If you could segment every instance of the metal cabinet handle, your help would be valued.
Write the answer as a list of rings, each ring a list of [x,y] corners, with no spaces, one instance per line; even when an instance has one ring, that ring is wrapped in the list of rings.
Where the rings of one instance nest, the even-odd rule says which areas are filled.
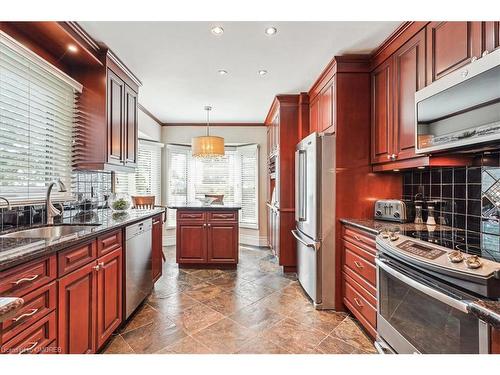
[[[105,264],[104,262],[100,262],[99,264],[98,262],[98,266],[101,268],[104,268]]]
[[[17,285],[21,284],[21,283],[33,281],[39,277],[39,276],[37,273],[36,275],[25,277],[18,280],[14,282],[12,282],[12,284]]]
[[[29,313],[25,313],[19,316],[12,319],[12,321],[17,322],[22,319],[28,317],[32,316],[37,312],[40,310],[37,307],[36,309],[32,309]]]
[[[357,235],[353,235],[356,240],[363,243],[363,240],[359,237]]]
[[[211,224],[209,223],[206,225],[209,227],[211,227]]]
[[[360,307],[360,308],[364,306],[362,302],[356,297],[354,297],[354,301],[357,306]]]
[[[363,266],[360,262],[356,261],[354,261],[355,266],[360,269],[364,268],[363,267]]]
[[[96,271],[99,271],[100,270],[100,266],[98,263],[97,265],[92,268]]]
[[[30,352],[37,346],[39,342],[37,341],[35,342],[33,342],[33,344],[31,346],[20,351],[19,354],[22,354]]]

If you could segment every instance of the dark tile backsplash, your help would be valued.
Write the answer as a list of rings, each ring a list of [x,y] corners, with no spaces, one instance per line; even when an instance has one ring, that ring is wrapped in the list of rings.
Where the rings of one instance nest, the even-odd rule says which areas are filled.
[[[481,247],[483,251],[491,252],[493,258],[500,257],[500,154],[484,154],[477,166],[448,168],[431,168],[411,170],[403,173],[403,199],[414,201],[423,201],[423,220],[427,219],[428,211],[427,206],[434,204],[436,222],[467,231],[467,245]]]
[[[87,171],[78,171],[73,174],[72,179],[72,192],[75,198],[75,201],[64,203],[64,217],[69,218],[73,215],[77,215],[83,211],[95,208],[101,208],[106,206],[106,201],[112,190],[111,177],[111,172]],[[45,204],[35,204],[37,205],[17,206],[8,211],[5,207],[0,208],[0,231],[10,230],[19,227],[42,224],[45,222]]]

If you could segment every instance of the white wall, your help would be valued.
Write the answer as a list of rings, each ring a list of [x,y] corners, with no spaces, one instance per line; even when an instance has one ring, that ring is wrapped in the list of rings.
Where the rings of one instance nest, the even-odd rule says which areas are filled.
[[[161,142],[161,125],[159,124],[153,119],[139,108],[138,113],[138,124],[139,138],[141,138],[159,142]]]
[[[258,246],[266,246],[267,224],[265,200],[266,198],[266,185],[267,167],[266,158],[267,134],[265,126],[211,126],[211,134],[224,137],[225,143],[232,144],[246,144],[255,143],[259,145],[259,195],[258,199],[259,205],[259,229],[240,228],[240,242],[243,243]],[[190,144],[192,137],[204,135],[207,128],[200,126],[163,126],[161,130],[161,142],[165,144],[171,143],[178,144]],[[175,229],[167,229],[165,238],[168,245],[175,243]],[[167,167],[166,156],[164,152],[162,176],[167,176]],[[167,203],[165,185],[162,192],[163,201]]]

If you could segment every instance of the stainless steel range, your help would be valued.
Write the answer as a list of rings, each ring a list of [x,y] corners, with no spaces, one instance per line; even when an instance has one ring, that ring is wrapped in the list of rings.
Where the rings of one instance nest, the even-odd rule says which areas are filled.
[[[498,299],[500,295],[500,263],[424,241],[399,234],[389,233],[381,233],[376,239],[378,254],[376,259],[378,304],[377,309],[377,348],[383,352],[410,353],[487,353],[489,349],[489,326],[467,311],[468,301],[484,298]]]

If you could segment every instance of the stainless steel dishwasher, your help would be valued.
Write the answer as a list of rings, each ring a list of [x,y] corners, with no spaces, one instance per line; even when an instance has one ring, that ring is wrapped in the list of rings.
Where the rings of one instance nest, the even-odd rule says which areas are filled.
[[[126,227],[125,233],[126,241],[126,246],[125,261],[126,265],[125,286],[125,318],[127,319],[149,294],[153,288],[152,271],[152,219],[148,219],[136,224]]]

